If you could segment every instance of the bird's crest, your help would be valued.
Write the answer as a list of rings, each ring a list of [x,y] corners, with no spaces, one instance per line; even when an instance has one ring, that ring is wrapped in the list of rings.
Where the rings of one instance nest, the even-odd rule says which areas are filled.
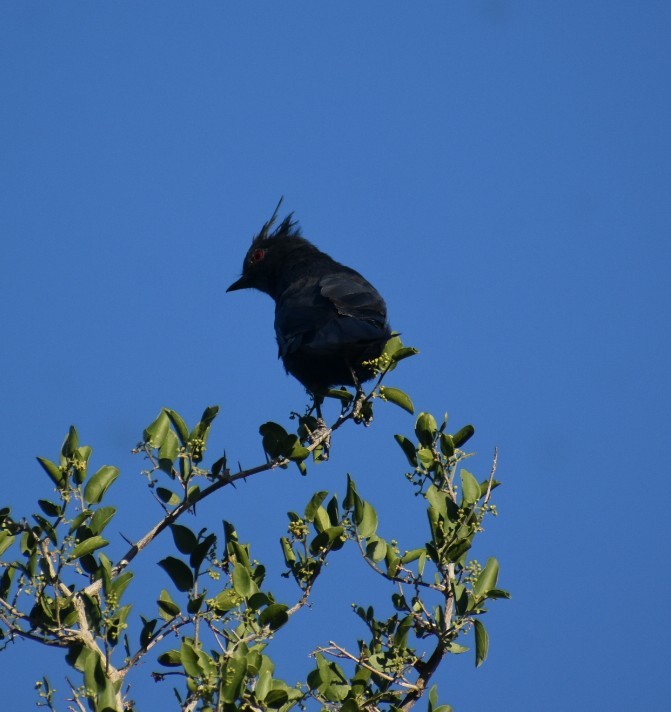
[[[269,239],[288,237],[301,237],[301,233],[299,225],[297,221],[292,220],[293,212],[288,215],[272,233],[271,229],[275,222],[281,205],[283,201],[283,195],[277,205],[272,216],[263,226],[260,232],[253,237],[252,244]]]

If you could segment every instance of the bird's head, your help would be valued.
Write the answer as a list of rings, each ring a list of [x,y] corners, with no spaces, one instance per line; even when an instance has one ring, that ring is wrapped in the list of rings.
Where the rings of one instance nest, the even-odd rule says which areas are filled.
[[[244,259],[241,277],[227,288],[227,292],[250,288],[254,288],[264,292],[275,298],[277,294],[278,286],[281,282],[292,253],[300,248],[317,251],[309,242],[302,237],[298,223],[292,219],[294,213],[289,213],[274,231],[271,231],[277,217],[282,200],[281,198],[271,218],[263,226],[260,232],[253,237],[252,244]]]

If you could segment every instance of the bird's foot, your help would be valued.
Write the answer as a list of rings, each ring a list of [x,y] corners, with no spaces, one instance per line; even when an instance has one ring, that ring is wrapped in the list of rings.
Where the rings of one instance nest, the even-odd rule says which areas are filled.
[[[363,390],[358,389],[352,406],[352,414],[353,418],[356,423],[362,423],[367,427],[372,423],[373,415],[372,405]]]
[[[311,445],[315,445],[313,452],[316,460],[325,461],[329,459],[331,432],[323,418],[319,417],[316,422],[316,428],[309,432],[309,440]]]

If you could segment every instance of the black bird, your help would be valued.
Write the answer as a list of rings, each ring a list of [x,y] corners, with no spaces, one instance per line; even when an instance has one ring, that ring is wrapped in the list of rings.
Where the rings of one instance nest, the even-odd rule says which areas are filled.
[[[373,371],[362,363],[379,356],[392,333],[388,324],[385,302],[375,288],[356,271],[335,261],[304,238],[291,212],[272,233],[281,200],[274,213],[254,238],[244,260],[241,278],[229,286],[227,291],[254,288],[270,295],[275,301],[275,328],[280,357],[287,371],[299,381],[318,399],[331,386],[352,385],[359,389],[361,383],[373,377]]]

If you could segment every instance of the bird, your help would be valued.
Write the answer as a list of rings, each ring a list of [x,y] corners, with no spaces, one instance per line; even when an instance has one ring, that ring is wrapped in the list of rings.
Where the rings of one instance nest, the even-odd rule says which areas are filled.
[[[241,277],[227,288],[227,292],[252,288],[268,294],[275,302],[275,328],[278,352],[286,371],[298,380],[314,398],[318,408],[323,395],[333,386],[353,386],[360,392],[362,383],[371,379],[376,373],[368,362],[379,357],[392,334],[387,318],[387,307],[380,293],[357,271],[336,261],[320,250],[303,236],[299,224],[290,212],[273,231],[282,202],[281,198],[273,214],[254,238],[244,258]]]

